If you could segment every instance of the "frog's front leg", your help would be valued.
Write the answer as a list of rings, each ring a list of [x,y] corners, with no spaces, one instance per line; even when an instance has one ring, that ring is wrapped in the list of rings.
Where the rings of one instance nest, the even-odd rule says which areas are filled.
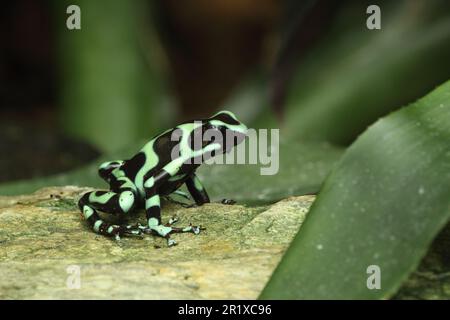
[[[161,224],[161,214],[160,197],[157,191],[158,190],[158,186],[165,182],[171,176],[166,171],[162,170],[160,174],[147,178],[144,183],[145,197],[145,206],[147,222],[147,228],[144,232],[156,234],[160,236],[166,238],[169,246],[175,245],[177,243],[169,237],[172,233],[191,232],[197,235],[200,231],[200,227],[190,225],[190,226],[182,228],[178,228],[167,225]]]
[[[79,200],[78,205],[83,214],[83,216],[96,233],[108,236],[113,236],[117,239],[122,235],[138,235],[140,232],[139,228],[133,228],[129,226],[124,226],[111,224],[102,220],[96,210],[108,213],[117,214],[126,214],[134,209],[136,202],[136,196],[131,190],[125,190],[117,193],[109,191],[94,191],[86,193]]]
[[[196,175],[194,172],[186,181],[186,185],[189,192],[195,201],[196,205],[201,205],[205,203],[209,203],[210,201],[209,197],[205,189],[200,180]]]
[[[209,203],[210,201],[209,197],[206,191],[198,177],[194,173],[189,177],[188,177],[185,183],[188,189],[190,196],[188,194],[178,190],[174,191],[173,194],[177,194],[182,196],[188,200],[191,200],[191,196],[194,200],[196,204],[190,204],[173,199],[168,195],[167,200],[175,204],[181,205],[185,208],[190,208],[201,205],[205,203]]]
[[[201,205],[205,203],[209,203],[210,201],[209,197],[206,191],[199,178],[193,173],[186,181],[186,185],[190,194],[191,194],[194,199],[196,203],[196,205]],[[220,202],[223,204],[231,205],[236,203],[234,200],[230,199],[224,199]]]

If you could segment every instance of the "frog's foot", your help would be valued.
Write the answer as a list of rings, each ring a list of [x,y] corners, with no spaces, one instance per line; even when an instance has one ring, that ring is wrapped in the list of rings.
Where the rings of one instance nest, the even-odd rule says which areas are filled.
[[[134,225],[111,225],[108,230],[108,233],[116,239],[114,240],[120,240],[122,236],[125,237],[134,237],[143,238],[144,233],[143,230],[144,226],[140,225],[141,224],[138,224]]]
[[[138,223],[134,225],[130,225],[122,226],[123,230],[124,228],[123,234],[124,236],[135,237],[142,237],[144,233],[143,230],[146,227]]]
[[[169,237],[171,236],[166,236],[165,239],[166,237],[168,247],[171,247],[177,245],[177,242],[173,239]]]
[[[168,246],[172,246],[176,245],[176,244],[175,240],[171,239],[169,235],[176,233],[193,233],[197,236],[200,232],[200,231],[206,229],[200,226],[193,226],[191,223],[189,226],[185,227],[181,227],[179,228],[161,224],[159,225],[150,226],[147,228],[143,229],[144,233],[149,234],[153,234],[167,239],[167,242]]]
[[[190,232],[196,234],[194,235],[198,235],[199,234],[201,230],[205,230],[205,228],[201,226],[194,226],[191,224],[189,224],[189,226],[181,228],[176,228],[172,227],[172,232],[170,233],[183,233]]]
[[[223,199],[222,198],[221,203],[227,205],[232,205],[236,204],[236,201],[232,199]]]
[[[169,220],[167,224],[164,225],[167,226],[171,226],[180,220],[179,219],[177,216],[172,216]]]
[[[143,232],[147,234],[155,234],[162,237],[166,237],[168,235],[175,233],[193,233],[197,236],[199,234],[201,230],[205,230],[206,228],[199,226],[193,226],[191,223],[189,226],[185,227],[174,227],[160,224],[160,225],[151,226],[147,228],[143,229]]]

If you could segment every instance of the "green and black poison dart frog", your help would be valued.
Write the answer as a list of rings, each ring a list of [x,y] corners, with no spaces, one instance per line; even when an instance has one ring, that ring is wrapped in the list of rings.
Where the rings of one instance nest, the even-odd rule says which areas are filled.
[[[247,127],[237,119],[235,115],[228,111],[221,111],[210,118],[183,123],[158,135],[149,141],[138,153],[128,160],[121,160],[106,162],[99,166],[99,175],[110,184],[110,191],[93,191],[86,193],[80,198],[78,205],[86,220],[95,232],[118,239],[122,236],[132,235],[153,234],[166,238],[169,246],[176,244],[174,240],[170,238],[170,234],[184,232],[199,233],[201,228],[197,226],[178,228],[171,226],[177,219],[170,219],[167,224],[162,224],[161,219],[160,196],[166,196],[176,191],[185,182],[189,192],[197,205],[201,205],[210,201],[206,191],[195,173],[196,169],[206,160],[216,155],[225,153],[245,139],[247,131]],[[138,208],[145,208],[147,225],[115,225],[102,221],[97,211],[115,214],[126,214]],[[209,132],[208,138],[205,132]],[[214,137],[224,137],[219,139]]]

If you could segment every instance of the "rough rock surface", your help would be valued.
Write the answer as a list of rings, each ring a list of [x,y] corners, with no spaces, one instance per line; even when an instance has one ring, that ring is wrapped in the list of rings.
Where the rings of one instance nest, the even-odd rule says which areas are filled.
[[[163,239],[147,235],[143,239],[123,238],[118,242],[93,233],[83,220],[75,204],[78,197],[89,189],[73,187],[43,189],[33,194],[15,197],[0,197],[0,299],[254,299],[258,296],[302,222],[315,196],[291,197],[270,206],[249,208],[239,205],[224,205],[214,203],[187,209],[173,203],[163,202],[163,221],[174,215],[180,218],[178,225],[199,224],[208,228],[199,235],[187,234],[173,235],[179,246],[168,248]],[[130,223],[143,222],[144,216],[142,211],[129,217]],[[77,288],[77,270],[80,271],[80,288]]]

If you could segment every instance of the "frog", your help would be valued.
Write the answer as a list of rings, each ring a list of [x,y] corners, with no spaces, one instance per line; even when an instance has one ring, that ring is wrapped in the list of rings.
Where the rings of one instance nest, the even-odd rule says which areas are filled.
[[[185,185],[196,206],[211,202],[207,192],[195,171],[203,164],[218,155],[228,153],[246,138],[248,129],[246,125],[238,120],[234,113],[224,110],[218,112],[210,117],[198,120],[186,121],[153,137],[134,155],[126,160],[116,160],[104,162],[98,167],[98,175],[109,184],[109,190],[94,190],[84,193],[77,202],[82,215],[94,232],[118,240],[126,236],[142,236],[146,234],[150,234],[165,238],[169,247],[178,244],[171,236],[176,233],[191,233],[198,235],[205,227],[190,225],[183,227],[173,226],[178,220],[177,216],[170,218],[167,223],[162,223],[161,214],[161,198],[169,196],[176,193],[183,194],[179,187]],[[102,220],[98,212],[117,215],[124,217],[135,211],[145,209],[146,225],[138,223],[133,225],[115,224]],[[225,199],[221,202],[234,205],[234,201]]]

